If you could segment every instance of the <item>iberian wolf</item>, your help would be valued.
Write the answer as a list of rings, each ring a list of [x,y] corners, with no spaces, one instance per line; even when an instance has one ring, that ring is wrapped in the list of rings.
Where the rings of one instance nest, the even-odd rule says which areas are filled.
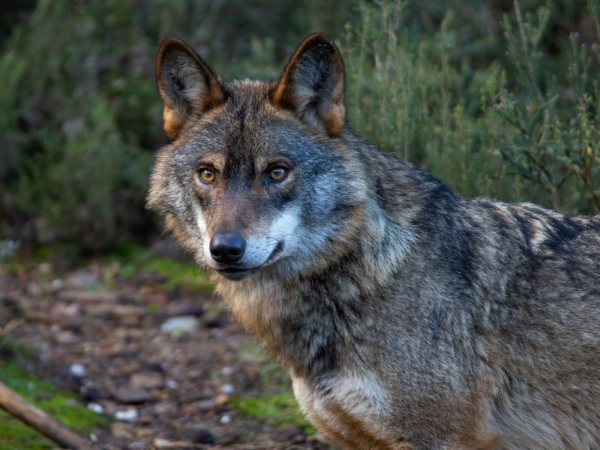
[[[323,34],[313,34],[302,43],[277,81],[227,81],[216,75],[190,47],[176,39],[165,40],[157,56],[158,85],[164,104],[164,127],[172,142],[158,152],[147,206],[166,215],[166,226],[200,265],[211,272],[217,289],[234,315],[291,374],[294,391],[303,411],[323,434],[346,449],[519,449],[600,449],[600,217],[569,217],[532,204],[465,198],[455,194],[434,177],[364,141],[345,121],[343,60],[334,43]]]

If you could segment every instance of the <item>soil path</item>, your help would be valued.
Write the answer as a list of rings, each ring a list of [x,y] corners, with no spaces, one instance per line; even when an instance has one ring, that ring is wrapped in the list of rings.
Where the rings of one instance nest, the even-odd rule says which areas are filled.
[[[226,312],[209,289],[195,288],[167,287],[165,277],[148,270],[135,270],[126,277],[120,265],[91,263],[87,267],[58,275],[47,262],[31,268],[8,271],[0,266],[0,336],[15,344],[35,349],[35,356],[28,359],[36,374],[79,393],[83,404],[111,419],[111,428],[96,431],[97,448],[116,449],[204,448],[275,449],[320,449],[331,448],[317,437],[309,437],[310,429],[295,407],[287,377]]]

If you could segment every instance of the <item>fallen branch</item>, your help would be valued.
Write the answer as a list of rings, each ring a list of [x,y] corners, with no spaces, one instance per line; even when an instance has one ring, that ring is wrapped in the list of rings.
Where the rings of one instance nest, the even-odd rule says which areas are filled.
[[[87,440],[48,415],[44,412],[29,403],[2,383],[0,381],[0,407],[49,438],[61,446],[67,448],[77,450],[85,450],[90,448],[91,443]]]

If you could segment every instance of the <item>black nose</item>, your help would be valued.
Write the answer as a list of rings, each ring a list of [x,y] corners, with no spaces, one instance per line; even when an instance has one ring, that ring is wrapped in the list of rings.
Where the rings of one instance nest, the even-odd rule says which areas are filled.
[[[237,262],[243,257],[245,251],[246,243],[242,236],[235,233],[216,233],[212,238],[210,244],[210,251],[213,258],[216,262],[223,263],[229,263],[229,264]]]

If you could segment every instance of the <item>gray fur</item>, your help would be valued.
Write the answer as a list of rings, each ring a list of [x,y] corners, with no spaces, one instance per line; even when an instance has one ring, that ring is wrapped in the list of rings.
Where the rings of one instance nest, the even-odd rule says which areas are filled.
[[[212,271],[218,290],[234,314],[292,375],[295,391],[305,412],[325,434],[345,448],[418,449],[600,449],[600,217],[568,217],[540,206],[458,197],[431,175],[372,146],[346,126],[339,137],[332,137],[289,110],[272,105],[272,96],[278,83],[220,82],[227,101],[188,122],[179,136],[158,154],[149,197],[149,207],[167,214],[167,225],[202,266]],[[274,239],[285,243],[283,251],[251,275],[235,281],[217,271],[221,267],[207,259],[203,243],[223,227],[241,232],[246,239],[262,235],[261,245],[271,251]],[[290,178],[277,187],[264,185],[264,166],[282,158],[291,163]],[[221,164],[215,186],[198,185],[196,168],[206,157]],[[289,235],[266,236],[267,230],[282,215],[298,217],[298,224]],[[198,227],[198,210],[207,221],[204,234]]]

